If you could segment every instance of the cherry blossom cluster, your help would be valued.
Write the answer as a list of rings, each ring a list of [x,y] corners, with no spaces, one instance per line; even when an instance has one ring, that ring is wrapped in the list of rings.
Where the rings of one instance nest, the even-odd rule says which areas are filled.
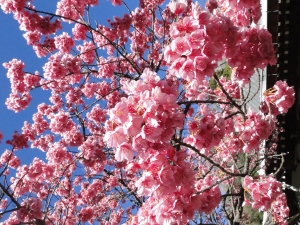
[[[142,169],[144,169],[143,176],[135,183],[138,188],[138,194],[149,197],[135,218],[133,224],[144,224],[148,223],[159,224],[174,223],[179,220],[183,223],[192,217],[194,211],[198,209],[200,204],[199,199],[196,195],[192,196],[194,192],[193,187],[193,172],[188,163],[184,162],[184,158],[186,157],[185,153],[182,151],[175,153],[174,149],[169,150],[171,158],[169,159],[163,154],[156,153],[143,162]],[[170,159],[174,165],[170,165]],[[184,175],[185,181],[183,182],[182,178]],[[176,213],[180,211],[185,213]]]
[[[187,156],[184,151],[180,151],[176,152],[172,147],[160,153],[153,154],[141,164],[141,169],[143,169],[143,175],[136,183],[138,190],[137,194],[149,196],[147,200],[134,218],[131,224],[144,224],[148,223],[153,224],[171,224],[175,223],[184,224],[190,219],[191,219],[195,211],[202,212],[209,214],[221,201],[221,195],[219,187],[217,186],[209,190],[204,191],[200,194],[196,194],[196,190],[200,191],[214,183],[213,178],[209,177],[194,183],[194,178],[195,174],[190,165],[190,164],[184,161]]]
[[[1,0],[1,9],[6,13],[12,13],[16,16],[13,17],[19,22],[21,30],[25,31],[24,37],[29,45],[32,45],[38,57],[42,57],[53,51],[57,48],[61,49],[62,44],[57,43],[59,42],[63,42],[68,45],[63,49],[64,53],[72,47],[72,41],[67,44],[68,38],[66,34],[62,34],[61,38],[57,37],[54,39],[49,37],[49,35],[54,34],[58,30],[62,28],[60,20],[56,18],[53,22],[51,16],[42,16],[36,12],[34,6],[30,4],[28,0],[21,1],[9,0]],[[74,1],[62,0],[57,3],[57,9],[56,14],[62,16],[64,21],[74,22],[81,16],[85,15],[84,14],[85,7],[90,6],[94,6],[98,5],[98,0]],[[54,41],[56,43],[54,46]],[[33,11],[29,10],[32,9]]]
[[[274,65],[276,62],[274,55],[274,50],[270,33],[266,30],[255,25],[249,29],[241,28],[233,24],[231,20],[223,16],[217,15],[212,15],[205,11],[201,11],[195,2],[192,6],[192,11],[189,16],[182,17],[176,22],[171,25],[170,30],[171,44],[166,47],[164,51],[166,61],[170,68],[169,73],[190,82],[196,79],[200,83],[206,76],[211,77],[214,71],[217,66],[216,62],[220,60],[225,55],[228,60],[229,65],[233,68],[233,80],[242,86],[249,82],[249,78],[254,74],[254,68],[262,68],[269,64]]]
[[[123,89],[128,96],[128,98],[122,98],[120,102],[115,105],[116,106],[109,111],[110,120],[107,120],[105,125],[106,129],[104,140],[110,148],[111,147],[116,148],[116,158],[119,162],[125,159],[130,160],[132,159],[135,151],[142,153],[147,149],[147,145],[158,142],[167,144],[174,134],[176,128],[182,128],[184,116],[181,111],[181,109],[176,103],[177,90],[174,86],[170,86],[165,80],[160,80],[159,76],[154,72],[150,71],[149,69],[145,69],[141,77],[144,80],[134,81],[125,81],[122,83]]]
[[[57,36],[54,38],[54,42],[55,46],[61,53],[68,54],[75,43],[71,36],[68,33],[64,32],[62,34]]]
[[[185,142],[190,144],[200,150],[204,154],[211,154],[214,146],[216,146],[218,157],[224,161],[229,161],[234,159],[238,154],[243,152],[249,154],[256,152],[260,149],[262,141],[268,139],[274,128],[274,118],[266,117],[259,113],[249,110],[246,121],[240,117],[235,120],[234,124],[232,119],[225,120],[217,114],[207,114],[201,118],[188,122],[188,130],[191,136],[185,138]],[[204,110],[201,111],[203,114]]]
[[[188,123],[188,130],[190,134],[190,136],[185,139],[185,142],[194,146],[198,149],[203,153],[207,153],[213,146],[217,146],[218,145],[225,134],[225,122],[223,118],[217,118],[215,115],[211,114],[207,114],[198,120],[194,120]]]
[[[0,164],[2,165],[6,165],[4,164],[8,163],[8,166],[15,169],[19,167],[20,165],[20,161],[18,157],[12,152],[8,150],[5,150],[3,154],[1,155],[0,160]]]
[[[188,5],[186,0],[171,0],[169,4],[168,3],[168,7],[169,7],[171,12],[176,15],[180,15],[180,14],[185,12],[187,8],[187,4]]]
[[[246,204],[249,203],[253,208],[253,209],[257,210],[259,209],[263,211],[267,211],[271,206],[272,202],[276,199],[278,195],[282,193],[281,183],[277,181],[274,177],[270,176],[256,180],[249,176],[246,176],[244,179],[243,186],[245,190],[246,191],[250,193],[252,200],[246,199]]]
[[[224,89],[232,98],[236,99],[240,99],[241,95],[240,91],[240,87],[239,87],[238,83],[234,82],[235,81],[229,80],[227,82],[226,78],[223,77],[219,80],[221,84]],[[222,91],[220,87],[217,87],[214,93],[216,96],[226,97],[224,93]]]
[[[248,116],[247,120],[241,123],[237,123],[235,127],[237,132],[241,132],[239,137],[241,141],[242,139],[243,145],[243,151],[246,153],[250,153],[254,150],[258,151],[263,140],[267,140],[271,134],[273,129],[274,129],[274,118],[263,117],[262,115],[251,110],[250,110],[247,116]]]
[[[251,199],[246,197],[245,204],[251,204],[252,208],[256,210],[260,210],[265,211],[271,209],[272,215],[274,218],[274,220],[280,224],[287,224],[286,219],[289,214],[289,210],[287,206],[286,197],[282,192],[282,188],[281,183],[276,180],[272,175],[265,177],[261,177],[257,179],[253,179],[252,177],[248,176],[244,177],[243,186],[246,192],[247,192],[251,195]]]
[[[256,25],[248,29],[243,28],[241,32],[237,36],[237,42],[235,47],[234,52],[228,52],[227,56],[228,58],[228,63],[233,69],[233,80],[237,82],[242,86],[249,82],[250,77],[254,74],[254,68],[265,68],[268,64],[275,65],[276,63],[274,48],[272,42],[272,37],[270,33],[265,29],[259,27]],[[246,57],[241,57],[241,55],[246,55]]]
[[[165,81],[161,81],[157,75],[146,68],[142,76],[144,83],[138,81],[122,82],[123,90],[129,95],[128,99],[124,99],[109,111],[110,120],[106,122],[106,132],[104,139],[108,146],[116,148],[115,158],[119,161],[126,160],[131,161],[136,153],[140,160],[140,167],[143,171],[143,175],[135,184],[138,189],[138,194],[150,197],[138,214],[136,220],[137,224],[149,222],[154,222],[160,224],[168,223],[166,221],[182,221],[183,223],[192,217],[194,211],[199,211],[209,213],[219,204],[221,198],[215,198],[215,204],[207,200],[216,196],[220,196],[220,191],[218,187],[207,191],[200,195],[196,195],[192,183],[194,174],[188,163],[177,161],[186,157],[183,151],[177,157],[173,148],[168,146],[167,142],[174,134],[174,128],[182,128],[183,121],[182,120],[183,116],[175,102],[175,98],[176,94],[175,89],[169,89],[168,85]],[[221,119],[217,123],[216,130],[210,132],[215,133],[217,139],[214,143],[219,142],[222,137],[222,131],[219,131],[218,125],[222,127]],[[209,115],[202,123],[204,127],[208,126],[205,121],[209,120],[214,124],[214,115]],[[184,211],[186,215],[176,216],[177,210]],[[169,207],[165,205],[178,202],[179,206]],[[185,174],[185,181],[183,185],[179,179]],[[205,139],[214,136],[207,133],[207,136],[200,140],[199,143]],[[158,201],[160,206],[154,206],[153,203]],[[207,143],[211,143],[212,139],[207,139]],[[130,98],[134,92],[136,97]],[[148,213],[144,214],[144,206]],[[213,144],[204,147],[211,148]],[[205,130],[199,133],[205,134]],[[169,159],[174,165],[170,165]],[[174,185],[174,189],[169,188]],[[165,153],[170,159],[166,158]],[[198,203],[195,204],[196,198]]]
[[[53,22],[51,22],[51,16],[46,16],[44,17],[34,12],[30,12],[24,9],[15,13],[15,19],[19,22],[21,30],[25,31],[24,37],[29,45],[32,45],[38,57],[42,57],[55,50],[54,41],[52,38],[49,38],[49,35],[54,33],[58,30],[62,28],[61,25],[60,20],[57,19]],[[45,38],[42,38],[44,34]]]
[[[22,134],[19,134],[16,130],[12,136],[12,140],[7,140],[6,143],[11,145],[15,148],[13,149],[22,149],[23,147],[27,148],[29,147],[28,144],[28,137],[26,135]]]
[[[249,26],[252,22],[257,23],[261,16],[261,8],[260,1],[258,0],[253,0],[249,1],[245,0],[240,1],[236,0],[209,0],[205,3],[209,11],[212,12],[215,10],[217,11],[221,11],[221,13],[230,18],[233,22],[239,26],[245,26],[243,27]]]
[[[81,16],[84,15],[85,6],[86,7],[90,5],[90,6],[94,6],[98,5],[98,0],[89,0],[77,1],[73,1],[69,2],[68,0],[62,0],[57,3],[57,7],[56,14],[65,17],[64,20],[68,21],[73,20],[77,21],[76,20]]]
[[[18,112],[22,109],[25,109],[29,104],[31,100],[30,90],[39,84],[40,78],[38,72],[34,74],[29,74],[24,72],[25,65],[22,61],[14,59],[8,63],[4,63],[3,66],[8,70],[7,72],[7,76],[10,80],[11,86],[11,90],[12,92],[6,102],[7,107],[10,109],[16,111],[14,112]]]
[[[271,213],[274,221],[280,225],[287,225],[288,223],[285,219],[289,217],[289,209],[287,203],[286,195],[285,194],[281,194],[277,196],[276,200],[272,203],[271,208]]]
[[[286,82],[282,81],[277,81],[274,86],[274,87],[265,91],[264,95],[264,99],[267,104],[271,106],[272,105],[276,107],[277,108],[279,113],[287,113],[288,109],[294,104],[295,98],[295,93],[293,87],[289,87]],[[269,110],[265,111],[268,112]]]

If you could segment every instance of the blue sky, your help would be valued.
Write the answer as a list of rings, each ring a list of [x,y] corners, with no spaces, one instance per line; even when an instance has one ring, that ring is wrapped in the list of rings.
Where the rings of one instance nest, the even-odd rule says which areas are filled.
[[[24,32],[19,30],[19,25],[17,21],[13,19],[13,14],[4,14],[0,9],[0,44],[0,81],[1,85],[0,92],[0,113],[1,117],[0,124],[0,130],[5,135],[1,145],[0,154],[6,149],[10,149],[10,146],[6,145],[5,141],[10,138],[14,131],[18,131],[21,132],[21,128],[25,121],[32,122],[32,114],[36,112],[36,108],[39,103],[47,102],[50,96],[50,93],[46,91],[34,90],[31,94],[33,98],[31,104],[27,109],[17,113],[7,109],[5,102],[10,93],[10,82],[6,75],[7,70],[1,65],[5,62],[8,62],[14,58],[18,59],[24,62],[26,66],[25,71],[32,72],[39,71],[42,76],[43,71],[42,68],[47,59],[48,58],[38,58],[31,47],[26,44],[26,40],[22,36]],[[99,6],[92,9],[92,18],[98,21],[98,23],[106,23],[106,20],[113,17],[113,15],[117,15],[122,16],[126,9],[122,6],[114,8],[108,0],[100,1]],[[54,12],[55,10],[56,1],[47,1],[35,0],[34,4],[38,10],[41,10]],[[138,2],[130,0],[131,5],[135,5],[132,3]]]
[[[19,130],[22,125],[24,120],[29,120],[31,117],[32,107],[27,111],[23,111],[17,114],[12,111],[7,110],[5,103],[6,99],[10,93],[10,82],[6,75],[6,69],[2,66],[3,62],[8,62],[14,58],[21,59],[26,65],[26,69],[35,71],[39,68],[33,68],[37,65],[43,64],[37,60],[35,54],[30,46],[27,46],[25,39],[22,37],[22,33],[19,29],[19,25],[13,18],[11,14],[7,15],[0,11],[0,21],[1,19],[0,28],[0,53],[0,80],[1,84],[0,95],[0,108],[1,112],[0,129],[3,133],[5,135],[4,140],[10,137],[10,136],[15,130]],[[40,101],[37,98],[36,101]]]

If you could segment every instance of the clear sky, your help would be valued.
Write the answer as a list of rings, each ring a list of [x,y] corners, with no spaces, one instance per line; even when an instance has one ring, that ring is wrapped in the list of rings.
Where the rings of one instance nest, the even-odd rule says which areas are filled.
[[[5,140],[10,139],[14,131],[20,132],[25,120],[32,124],[32,115],[36,112],[36,108],[39,103],[48,102],[50,93],[46,91],[36,90],[32,91],[32,102],[28,108],[17,113],[7,109],[5,102],[10,93],[10,82],[6,75],[7,70],[1,65],[5,62],[8,62],[14,58],[18,59],[24,62],[26,66],[25,71],[32,72],[38,71],[42,75],[43,72],[42,67],[47,61],[47,57],[42,58],[38,58],[31,47],[26,44],[26,40],[22,36],[24,32],[20,31],[18,22],[14,20],[12,14],[5,14],[0,10],[0,53],[0,81],[1,85],[0,92],[0,113],[1,117],[0,122],[0,130],[5,135],[0,149],[0,155],[6,149],[11,149],[11,146],[5,144]],[[98,23],[106,23],[106,19],[111,18],[115,15],[122,17],[126,9],[122,6],[117,7],[113,7],[109,0],[100,0],[99,7],[94,7],[92,10],[92,18],[98,21]],[[42,10],[50,12],[55,12],[55,6],[57,1],[45,1],[35,0],[34,4],[38,10]],[[130,5],[132,5],[132,11],[134,6],[138,1],[136,0],[130,0]],[[22,151],[18,154],[23,154]]]
[[[40,70],[40,65],[44,64],[41,60],[37,61],[35,54],[30,46],[27,46],[25,39],[22,37],[22,33],[19,29],[19,25],[13,18],[11,14],[5,15],[1,9],[0,14],[0,53],[0,81],[1,85],[0,92],[0,111],[1,115],[0,124],[0,130],[3,132],[4,136],[2,143],[5,143],[5,140],[9,139],[15,130],[20,131],[21,127],[23,126],[24,120],[31,121],[32,112],[36,107],[36,103],[41,100],[42,96],[38,96],[34,100],[33,104],[27,111],[23,111],[17,114],[12,111],[8,110],[5,104],[6,99],[10,93],[10,82],[6,75],[6,69],[2,66],[3,62],[8,62],[14,58],[19,59],[26,63],[26,69],[35,71],[36,70]],[[2,144],[0,152],[2,152],[6,148],[10,149],[10,146],[6,146]],[[37,66],[37,68],[33,67]]]
[[[0,10],[0,61],[0,81],[1,85],[0,92],[0,130],[4,135],[0,149],[0,155],[7,149],[11,150],[11,146],[4,143],[6,140],[11,139],[12,134],[16,131],[21,132],[21,129],[25,121],[32,122],[32,115],[36,110],[37,104],[43,102],[49,98],[49,93],[38,91],[32,92],[33,99],[29,108],[18,113],[12,111],[7,109],[5,102],[11,92],[10,87],[10,82],[6,75],[7,71],[2,65],[4,62],[8,62],[14,58],[21,60],[26,64],[25,70],[29,72],[37,71],[42,72],[42,65],[46,62],[46,58],[42,59],[37,58],[31,46],[26,45],[26,40],[22,37],[23,31],[20,31],[18,22],[13,19],[13,14],[4,14],[2,10]],[[23,151],[18,151],[17,155],[21,158],[21,164],[29,164],[34,156],[39,156],[40,152],[37,150],[27,150]],[[29,157],[28,151],[33,154]],[[44,7],[49,6],[47,3]],[[42,1],[46,3],[50,1]]]

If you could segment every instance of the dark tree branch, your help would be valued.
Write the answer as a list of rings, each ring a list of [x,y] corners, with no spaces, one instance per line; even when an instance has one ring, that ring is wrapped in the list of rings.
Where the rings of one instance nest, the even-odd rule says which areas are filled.
[[[214,166],[218,168],[220,170],[228,175],[235,177],[244,177],[248,174],[246,173],[241,173],[243,174],[238,173],[234,173],[230,172],[225,169],[220,165],[216,163],[211,159],[207,156],[201,153],[200,152],[198,149],[193,146],[186,143],[182,142],[179,140],[175,139],[174,141],[178,144],[182,146],[184,146],[191,149],[192,150],[196,153],[201,157],[208,161],[210,163]]]

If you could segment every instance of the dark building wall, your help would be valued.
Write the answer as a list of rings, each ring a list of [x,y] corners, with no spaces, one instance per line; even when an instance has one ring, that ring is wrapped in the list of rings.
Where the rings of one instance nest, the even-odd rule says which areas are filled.
[[[278,175],[280,180],[292,185],[295,183],[295,179],[300,179],[300,174],[292,176],[297,167],[298,161],[298,157],[296,147],[300,142],[300,89],[300,0],[268,0],[268,29],[272,34],[273,41],[277,56],[278,61],[276,66],[269,66],[267,70],[267,88],[272,87],[277,80],[285,80],[290,86],[294,86],[296,93],[296,100],[294,105],[287,114],[279,116],[278,119],[285,132],[280,133],[279,138],[277,152],[280,153],[286,153],[283,169]],[[288,199],[288,203],[291,211],[290,216],[295,215],[298,211],[295,193],[289,190],[285,190]],[[270,173],[279,168],[280,161],[278,159],[277,162],[272,161],[266,172]]]

